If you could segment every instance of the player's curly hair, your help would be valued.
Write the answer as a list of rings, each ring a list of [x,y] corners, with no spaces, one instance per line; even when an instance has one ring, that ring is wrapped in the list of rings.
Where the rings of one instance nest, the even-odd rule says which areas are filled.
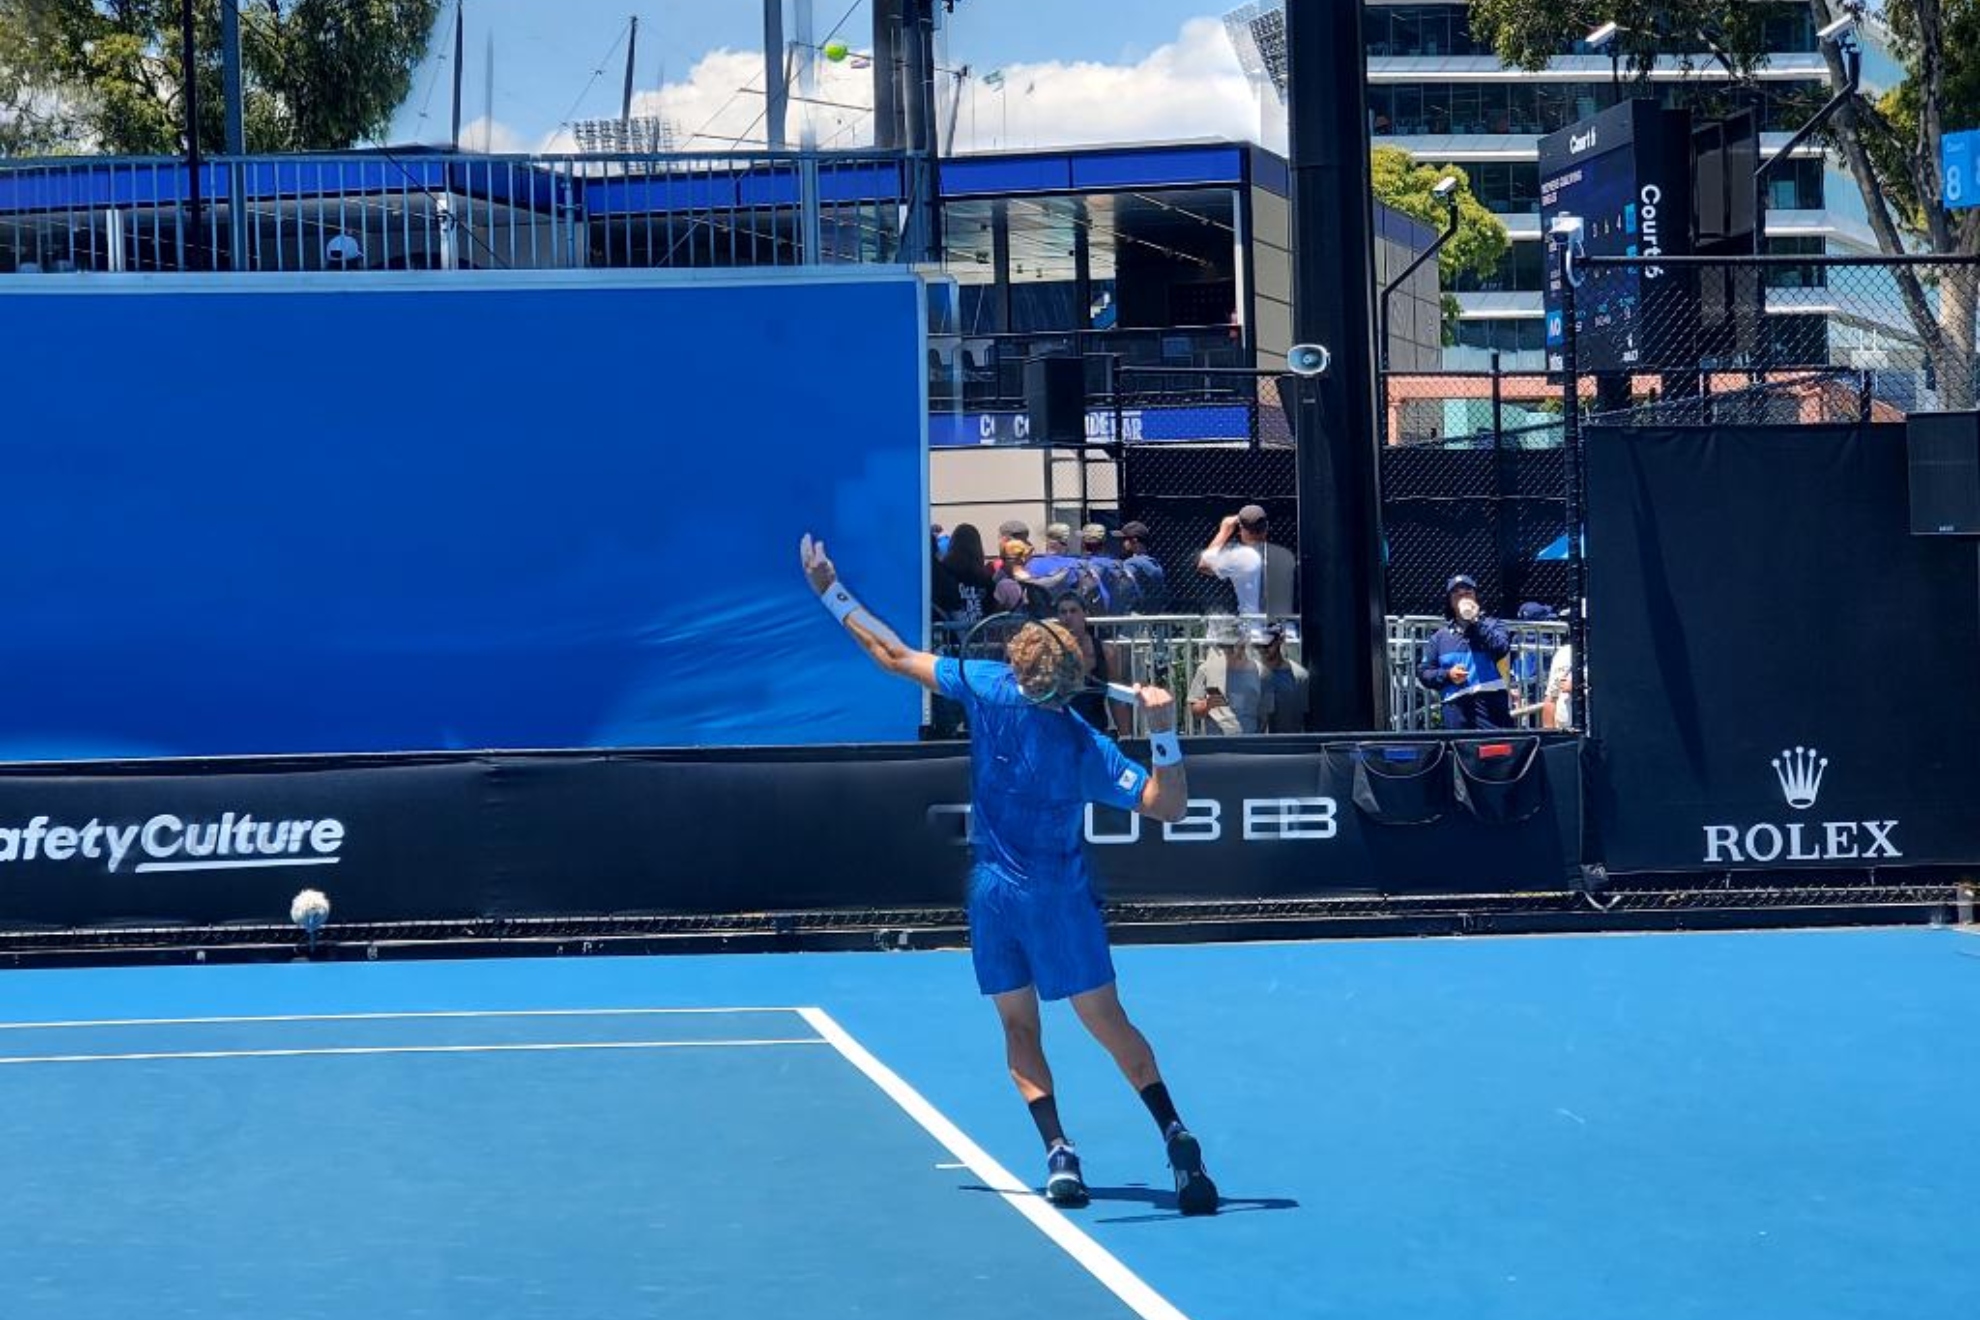
[[[1008,643],[1006,653],[1019,686],[1029,700],[1042,703],[1065,699],[1078,691],[1084,680],[1084,664],[1077,644],[1069,630],[1055,622],[1033,622],[1023,627]]]

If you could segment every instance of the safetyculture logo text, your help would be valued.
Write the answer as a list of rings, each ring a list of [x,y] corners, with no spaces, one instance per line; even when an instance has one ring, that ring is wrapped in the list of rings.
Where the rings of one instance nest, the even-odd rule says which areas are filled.
[[[227,812],[215,820],[187,820],[173,814],[158,814],[140,824],[105,823],[95,818],[80,826],[54,824],[48,816],[34,816],[25,825],[0,827],[0,863],[87,859],[104,861],[107,872],[118,873],[129,860],[135,873],[335,865],[345,837],[345,826],[336,819],[262,820],[247,812]]]

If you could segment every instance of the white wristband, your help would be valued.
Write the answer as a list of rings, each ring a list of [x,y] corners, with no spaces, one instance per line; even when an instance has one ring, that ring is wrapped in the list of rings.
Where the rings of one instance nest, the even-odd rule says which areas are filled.
[[[820,602],[834,617],[836,621],[842,624],[853,613],[863,608],[859,601],[840,583],[836,581],[819,595]]]
[[[1172,731],[1163,731],[1150,735],[1150,745],[1153,764],[1157,767],[1173,766],[1182,763],[1183,757],[1177,735]]]

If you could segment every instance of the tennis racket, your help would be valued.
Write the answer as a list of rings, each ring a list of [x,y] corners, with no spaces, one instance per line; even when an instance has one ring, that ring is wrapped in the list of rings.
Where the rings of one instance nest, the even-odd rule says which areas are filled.
[[[971,627],[957,647],[956,657],[961,663],[962,684],[969,694],[965,714],[974,734],[1028,710],[1068,709],[1103,730],[1108,726],[1108,702],[1136,706],[1140,700],[1134,687],[1100,681],[1088,653],[1065,626],[1018,612],[990,615]],[[1088,638],[1096,661],[1101,642]]]

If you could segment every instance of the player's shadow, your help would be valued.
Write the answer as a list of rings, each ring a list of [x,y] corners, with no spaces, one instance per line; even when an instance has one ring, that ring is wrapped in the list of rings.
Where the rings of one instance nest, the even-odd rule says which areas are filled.
[[[1071,1213],[1084,1214],[1108,1205],[1140,1205],[1159,1213],[1095,1216],[1095,1223],[1126,1224],[1160,1222],[1181,1217],[1174,1191],[1145,1184],[1131,1184],[1112,1187],[1089,1187],[1090,1209]],[[1261,1211],[1280,1211],[1300,1208],[1300,1202],[1291,1198],[1266,1197],[1262,1198],[1237,1197],[1226,1194],[1220,1197],[1218,1214],[1223,1215]],[[964,1184],[963,1191],[995,1193],[995,1189],[977,1184]]]

